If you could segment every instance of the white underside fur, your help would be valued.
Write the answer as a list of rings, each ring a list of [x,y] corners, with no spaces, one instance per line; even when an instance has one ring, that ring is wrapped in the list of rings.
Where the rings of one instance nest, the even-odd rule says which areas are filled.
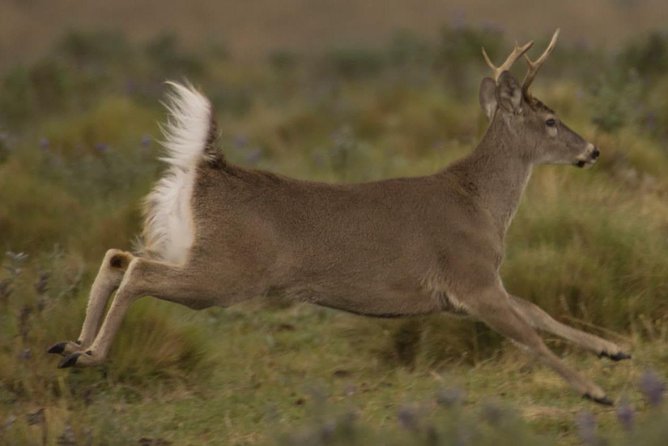
[[[143,234],[143,251],[145,255],[179,265],[185,263],[194,240],[195,233],[191,202],[197,166],[203,158],[211,119],[211,106],[207,98],[192,87],[170,82],[172,90],[165,105],[169,113],[166,124],[162,128],[165,138],[163,144],[167,155],[161,159],[169,164],[168,169],[145,200],[144,207],[145,220]]]

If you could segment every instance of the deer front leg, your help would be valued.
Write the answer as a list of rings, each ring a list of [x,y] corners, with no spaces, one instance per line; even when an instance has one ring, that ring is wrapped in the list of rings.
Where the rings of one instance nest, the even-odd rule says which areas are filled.
[[[571,327],[561,323],[552,318],[549,314],[536,305],[524,299],[510,295],[514,308],[522,313],[527,321],[535,328],[557,335],[595,353],[600,356],[604,356],[616,361],[626,359],[630,359],[631,355],[627,353],[620,347],[616,344],[599,337]]]
[[[471,314],[487,324],[491,328],[523,347],[555,371],[582,396],[604,405],[611,405],[612,401],[608,398],[603,390],[597,385],[570,368],[545,345],[539,335],[525,318],[525,316],[514,308],[510,298],[502,287],[493,287],[480,292],[465,301],[467,308]]]
[[[97,275],[91,288],[85,318],[79,338],[76,342],[68,341],[60,342],[53,345],[48,349],[48,353],[67,355],[77,351],[86,349],[93,341],[97,333],[108,300],[112,293],[119,287],[129,263],[135,257],[130,253],[115,249],[111,249],[106,252]]]

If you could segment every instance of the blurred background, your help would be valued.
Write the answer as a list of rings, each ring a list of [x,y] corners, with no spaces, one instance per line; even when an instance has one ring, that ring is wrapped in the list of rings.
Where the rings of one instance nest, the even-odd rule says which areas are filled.
[[[542,2],[311,0],[189,1],[89,1],[5,0],[0,3],[0,297],[0,440],[10,444],[175,444],[446,444],[462,437],[471,444],[601,444],[665,444],[668,410],[662,402],[668,365],[668,27],[668,3],[657,0],[609,0]],[[602,158],[592,170],[547,165],[536,169],[508,236],[503,276],[508,291],[534,301],[561,321],[631,346],[634,360],[616,363],[596,358],[549,336],[548,345],[605,388],[616,401],[616,409],[593,407],[570,392],[559,378],[479,323],[439,315],[401,320],[368,319],[331,310],[279,301],[247,303],[227,309],[191,310],[151,299],[142,299],[130,311],[106,365],[93,369],[60,371],[45,349],[54,342],[78,337],[89,288],[106,249],[130,249],[141,226],[141,201],[162,172],[159,121],[164,120],[165,79],[190,80],[214,102],[226,156],[235,163],[300,178],[333,182],[354,182],[433,173],[473,149],[486,127],[477,99],[479,81],[489,73],[479,51],[483,45],[495,61],[502,61],[515,41],[536,40],[531,55],[536,58],[557,26],[562,30],[559,44],[532,87],[535,95],[557,111],[568,125],[601,148]],[[519,62],[512,70],[520,78],[526,68]]]
[[[149,0],[88,1],[66,0],[4,0],[0,22],[0,59],[3,63],[31,58],[44,51],[68,29],[116,29],[135,42],[145,41],[162,32],[174,33],[191,48],[223,43],[236,58],[261,59],[271,50],[289,50],[311,52],[345,44],[381,46],[399,29],[410,30],[425,38],[437,38],[444,24],[490,26],[510,31],[513,39],[532,39],[557,27],[562,27],[564,40],[588,45],[612,47],[640,32],[665,26],[668,5],[660,0],[593,0],[589,1],[565,0],[547,8],[544,3],[519,0],[492,2],[481,0],[422,0],[415,2],[400,0],[283,0],[279,2],[270,0],[230,1],[193,0],[188,2]]]

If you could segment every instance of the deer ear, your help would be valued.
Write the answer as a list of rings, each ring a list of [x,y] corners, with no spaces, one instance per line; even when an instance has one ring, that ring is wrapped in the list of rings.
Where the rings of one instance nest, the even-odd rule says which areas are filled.
[[[482,81],[480,85],[479,94],[479,99],[480,105],[489,120],[493,117],[497,107],[496,88],[496,83],[492,78],[486,77]]]
[[[516,80],[508,71],[504,71],[499,77],[497,91],[497,98],[500,106],[510,112],[518,112],[520,109],[522,98],[522,92],[521,88]]]

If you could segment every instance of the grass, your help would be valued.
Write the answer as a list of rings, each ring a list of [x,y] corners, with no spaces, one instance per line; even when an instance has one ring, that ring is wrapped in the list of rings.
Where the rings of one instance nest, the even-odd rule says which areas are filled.
[[[0,74],[0,249],[5,252],[0,273],[0,444],[214,444],[451,444],[504,444],[597,444],[598,436],[616,444],[659,444],[667,417],[665,404],[650,405],[651,393],[641,388],[649,381],[656,388],[668,372],[666,295],[668,291],[668,165],[665,75],[630,75],[626,99],[618,100],[618,79],[598,79],[594,74],[602,62],[609,72],[627,73],[637,68],[604,52],[566,46],[554,54],[561,80],[549,79],[547,66],[535,93],[559,111],[563,119],[602,149],[602,160],[589,171],[558,167],[537,167],[509,234],[507,254],[502,273],[508,289],[541,305],[558,319],[632,346],[634,360],[618,363],[600,360],[552,337],[547,341],[565,360],[594,379],[616,399],[618,408],[602,408],[580,399],[557,377],[479,323],[439,315],[405,320],[368,319],[321,308],[277,302],[251,302],[227,309],[196,311],[147,298],[132,306],[106,365],[94,369],[61,371],[44,351],[53,342],[76,338],[82,321],[89,287],[106,248],[128,248],[140,227],[139,201],[159,175],[157,133],[153,122],[164,117],[159,105],[162,77],[194,79],[214,100],[221,127],[224,152],[232,161],[297,177],[328,181],[365,181],[388,177],[429,174],[469,151],[484,129],[469,76],[480,77],[478,49],[456,54],[462,66],[453,73],[437,57],[454,49],[446,43],[423,42],[423,58],[397,59],[395,44],[376,50],[373,67],[358,59],[370,50],[333,52],[250,65],[209,54],[183,52],[170,40],[146,50],[119,39],[114,46],[104,45],[105,35],[83,34],[57,45],[47,57],[62,60],[56,67],[42,60]],[[488,37],[474,28],[453,36],[469,44]],[[637,427],[627,432],[618,412],[622,407],[632,412]],[[628,104],[634,94],[647,106],[641,110]],[[621,53],[643,49],[642,42],[625,47]]]
[[[49,429],[59,434],[68,422],[81,432],[90,429],[99,444],[132,444],[142,437],[167,439],[175,444],[239,444],[272,443],[280,434],[293,433],[293,426],[316,424],[317,418],[331,420],[350,412],[354,413],[360,424],[373,427],[375,431],[397,431],[397,414],[405,407],[418,407],[422,423],[436,410],[438,392],[445,389],[463,389],[462,411],[469,418],[487,404],[506,404],[521,408],[519,414],[533,434],[576,445],[574,415],[589,410],[598,417],[599,429],[607,433],[619,431],[615,410],[594,406],[572,394],[553,373],[534,364],[519,352],[502,347],[495,353],[473,362],[464,358],[434,366],[427,354],[419,354],[413,370],[406,368],[395,355],[392,335],[403,322],[379,322],[319,308],[299,306],[279,310],[263,308],[254,302],[225,312],[215,310],[189,316],[190,321],[209,334],[208,364],[197,368],[213,369],[203,385],[188,372],[176,386],[165,376],[155,375],[156,370],[165,366],[144,355],[151,350],[153,336],[167,337],[167,345],[176,340],[165,327],[155,327],[144,314],[140,321],[130,317],[107,370],[87,370],[62,373],[47,367],[64,393],[47,405],[42,398],[29,398],[10,409],[11,414],[26,414],[45,406]],[[635,343],[633,362],[615,364],[576,352],[566,353],[566,360],[584,370],[617,396],[632,403],[641,415],[647,410],[636,384],[645,367],[657,367],[663,339],[651,344]],[[23,426],[35,441],[40,428]],[[438,316],[431,324],[446,325],[449,319]],[[143,346],[131,335],[141,329]],[[160,311],[159,305],[153,304],[151,312]],[[663,368],[668,363],[664,353]]]

